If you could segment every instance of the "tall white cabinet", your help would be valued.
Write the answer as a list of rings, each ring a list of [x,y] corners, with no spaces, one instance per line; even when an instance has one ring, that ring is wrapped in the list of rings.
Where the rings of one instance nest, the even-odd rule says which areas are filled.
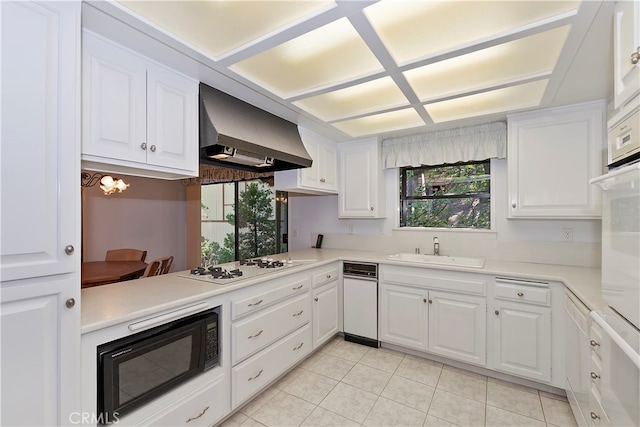
[[[640,3],[637,1],[628,1],[617,1],[614,8],[614,106],[616,109],[622,106],[640,91]]]
[[[2,71],[2,146],[0,186],[1,226],[0,276],[2,280],[0,300],[1,348],[1,425],[68,425],[74,423],[70,417],[79,407],[80,280],[79,276],[80,244],[80,159],[79,140],[80,2],[7,2],[0,2],[2,41],[1,53]]]

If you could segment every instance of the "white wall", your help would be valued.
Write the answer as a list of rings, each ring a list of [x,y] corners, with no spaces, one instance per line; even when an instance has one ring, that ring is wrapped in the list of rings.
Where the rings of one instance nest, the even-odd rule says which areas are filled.
[[[121,175],[116,175],[132,185],[125,192],[104,196],[98,185],[82,189],[83,205],[83,261],[104,260],[106,250],[117,248],[132,248],[147,250],[147,261],[160,257],[170,255],[174,256],[172,271],[186,270],[186,189],[179,180],[173,181],[152,179]]]
[[[396,169],[385,171],[387,191],[387,218],[376,220],[342,220],[337,218],[338,206],[337,195],[321,196],[289,197],[289,250],[307,248],[314,244],[318,232],[325,235],[323,247],[382,251],[391,253],[403,251],[412,253],[418,246],[423,253],[432,253],[432,238],[438,236],[442,254],[454,254],[460,256],[477,256],[489,259],[589,266],[596,267],[600,265],[600,220],[507,220],[507,169],[506,160],[493,160],[492,165],[493,173],[494,231],[431,230],[398,229],[398,173]],[[574,242],[563,242],[563,228],[573,228]],[[354,234],[349,234],[349,225],[354,227]]]

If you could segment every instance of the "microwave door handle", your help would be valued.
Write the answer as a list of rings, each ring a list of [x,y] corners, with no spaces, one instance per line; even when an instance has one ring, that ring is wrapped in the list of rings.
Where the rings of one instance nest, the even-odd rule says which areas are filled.
[[[640,369],[640,356],[623,338],[619,336],[617,332],[606,323],[599,314],[594,311],[591,311],[590,316],[603,330],[607,335],[614,343],[617,347],[621,349],[637,368]]]
[[[138,322],[130,324],[128,327],[129,330],[134,332],[156,326],[165,324],[174,320],[176,320],[186,316],[192,314],[202,311],[208,308],[209,304],[205,302],[174,311],[158,316]]]

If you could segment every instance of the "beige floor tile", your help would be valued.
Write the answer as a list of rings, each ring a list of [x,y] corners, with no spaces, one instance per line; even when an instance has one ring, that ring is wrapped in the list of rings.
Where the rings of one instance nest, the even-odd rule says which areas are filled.
[[[243,422],[240,426],[243,427],[266,427],[265,425],[251,418],[248,418],[247,420]]]
[[[380,395],[387,384],[392,375],[392,374],[367,366],[357,363],[342,380],[342,382],[375,394]]]
[[[317,407],[314,410],[301,425],[304,427],[325,427],[323,426],[332,427],[355,427],[360,425],[359,423],[332,412],[321,407]]]
[[[454,427],[458,426],[458,425],[442,419],[435,417],[431,415],[427,415],[424,425],[426,427]]]
[[[338,357],[355,362],[358,362],[366,353],[370,347],[365,346],[358,344],[342,340],[332,340],[329,344],[327,348],[326,353]]]
[[[566,395],[564,395],[556,394],[540,390],[539,389],[539,394],[541,397],[545,397],[562,401],[566,402],[568,401]]]
[[[544,412],[544,416],[547,423],[556,425],[569,427],[570,426],[577,426],[576,421],[568,402],[541,396],[542,407]]]
[[[330,378],[336,380],[341,380],[352,368],[355,364],[355,362],[341,358],[325,353],[321,358],[311,365],[307,367],[307,370]]]
[[[323,408],[357,422],[362,423],[371,409],[378,397],[374,394],[343,383],[339,383],[320,404],[319,406]]]
[[[289,384],[298,377],[301,373],[306,372],[305,370],[298,367],[288,373],[275,383],[274,387],[280,390],[282,390]]]
[[[240,412],[250,417],[261,407],[274,396],[278,393],[278,389],[271,387],[259,394],[252,400],[241,408]]]
[[[318,351],[313,353],[313,354],[303,361],[298,365],[298,368],[306,369],[310,366],[315,363],[326,353],[322,351]]]
[[[250,417],[240,412],[237,412],[232,416],[219,425],[221,427],[234,427],[239,426]]]
[[[413,381],[409,379],[395,375],[391,377],[381,396],[410,407],[426,413],[428,412],[435,389],[431,386]]]
[[[542,421],[546,420],[545,419],[542,412],[542,408],[539,395],[534,389],[523,389],[523,387],[503,381],[489,381],[487,387],[487,404],[502,409]]]
[[[437,389],[441,389],[457,395],[478,401],[482,403],[486,403],[487,389],[487,377],[458,369],[444,366],[437,385]]]
[[[274,426],[299,426],[309,415],[315,409],[315,405],[281,391],[279,392],[254,413],[251,418],[269,427]]]
[[[422,426],[426,417],[426,413],[410,408],[401,404],[382,397],[380,397],[373,406],[363,424],[365,426],[404,426],[409,427],[413,426],[420,427]]]
[[[539,394],[538,390],[533,388],[518,384],[498,379],[490,377],[488,377],[488,383],[494,383],[508,386],[508,387],[517,389],[534,394]]]
[[[359,363],[393,374],[405,356],[401,353],[386,349],[379,348],[379,349],[372,348],[360,359]]]
[[[441,390],[436,389],[429,411],[430,415],[464,426],[477,426],[484,425],[485,419],[485,405],[479,402]]]
[[[541,421],[508,411],[488,405],[486,406],[486,426],[519,427],[546,427],[545,423]]]
[[[322,401],[336,385],[338,381],[326,377],[309,371],[302,371],[297,377],[280,389],[286,392],[316,405]]]
[[[426,359],[410,355],[406,355],[396,370],[395,374],[403,377],[435,387],[437,384],[443,365]]]

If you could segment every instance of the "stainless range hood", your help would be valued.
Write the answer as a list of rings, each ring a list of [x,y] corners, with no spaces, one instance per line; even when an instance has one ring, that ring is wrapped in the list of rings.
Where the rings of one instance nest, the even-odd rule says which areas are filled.
[[[311,167],[312,160],[302,142],[296,125],[200,82],[200,162],[220,166],[256,172],[266,172]]]

